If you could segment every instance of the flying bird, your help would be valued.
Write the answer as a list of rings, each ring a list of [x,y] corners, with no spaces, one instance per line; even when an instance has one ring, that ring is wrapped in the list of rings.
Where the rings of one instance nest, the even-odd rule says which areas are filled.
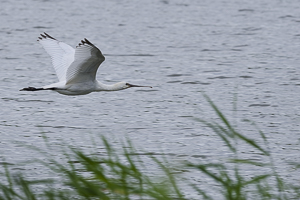
[[[135,85],[124,82],[119,82],[111,85],[107,85],[100,82],[96,80],[96,73],[100,65],[105,59],[105,58],[100,50],[88,40],[85,37],[78,45],[75,49],[67,44],[57,40],[51,36],[44,32],[39,38],[38,36],[38,41],[43,47],[50,56],[52,60],[52,63],[59,81],[59,82],[44,86],[39,88],[31,87],[24,88],[19,91],[28,91],[51,90],[55,91],[61,94],[68,95],[83,95],[88,94],[92,92],[109,91],[115,91],[127,89],[131,87],[148,87],[153,88],[150,86],[143,86]]]

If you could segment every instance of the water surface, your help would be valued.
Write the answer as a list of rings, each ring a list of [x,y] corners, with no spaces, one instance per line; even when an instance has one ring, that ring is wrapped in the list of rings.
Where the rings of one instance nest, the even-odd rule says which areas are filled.
[[[259,137],[257,130],[243,119],[252,120],[267,135],[277,168],[281,175],[293,182],[299,182],[299,171],[293,169],[289,162],[300,162],[299,153],[299,139],[300,109],[299,103],[300,85],[300,47],[300,17],[299,10],[300,4],[295,1],[259,0],[249,1],[207,1],[180,0],[128,1],[58,1],[2,1],[0,20],[0,46],[1,71],[0,76],[1,110],[0,131],[1,135],[0,152],[10,164],[16,165],[15,170],[26,170],[32,177],[45,177],[37,166],[18,167],[17,163],[37,157],[36,153],[21,145],[26,144],[44,148],[42,133],[46,134],[51,144],[59,149],[61,141],[88,150],[94,148],[90,138],[103,134],[118,147],[127,136],[138,147],[146,151],[159,154],[162,150],[170,160],[179,161],[201,161],[222,160],[229,152],[220,139],[205,126],[190,119],[192,117],[210,120],[218,119],[203,97],[202,92],[206,93],[235,124],[242,133],[254,139]],[[84,36],[99,47],[106,57],[97,75],[98,79],[106,83],[125,81],[133,84],[152,85],[153,89],[130,89],[122,91],[93,93],[85,96],[64,96],[51,91],[29,92],[20,92],[18,89],[29,86],[43,86],[57,81],[49,57],[36,40],[42,31],[75,47]],[[248,146],[240,146],[245,158],[258,159],[258,155],[248,151]],[[59,158],[61,153],[53,148],[53,154]],[[235,97],[237,110],[233,111]],[[195,177],[197,173],[186,176]],[[254,172],[249,170],[249,177]]]

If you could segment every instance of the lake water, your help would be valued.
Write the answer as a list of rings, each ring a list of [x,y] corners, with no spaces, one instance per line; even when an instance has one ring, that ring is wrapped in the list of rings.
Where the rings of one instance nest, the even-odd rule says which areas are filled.
[[[135,0],[85,1],[57,1],[47,0],[9,1],[1,0],[0,19],[0,54],[1,66],[0,81],[1,105],[0,132],[1,136],[0,153],[10,164],[15,165],[14,171],[24,170],[34,177],[43,178],[43,172],[36,166],[19,167],[17,163],[37,157],[36,153],[20,144],[32,145],[43,148],[42,132],[46,134],[51,145],[59,150],[62,142],[88,150],[93,149],[91,137],[105,136],[117,147],[121,147],[121,141],[129,138],[136,147],[155,154],[163,151],[171,161],[205,161],[225,159],[229,152],[221,140],[210,130],[190,117],[195,117],[211,121],[217,119],[216,115],[204,98],[202,92],[206,93],[229,119],[236,124],[241,132],[251,138],[256,139],[260,137],[258,132],[245,118],[255,122],[268,138],[276,167],[280,175],[293,182],[299,183],[300,171],[294,169],[290,162],[300,162],[300,103],[300,3],[296,1],[264,0],[247,1],[243,0],[216,1],[204,0],[164,0],[142,1]],[[54,37],[75,47],[85,37],[98,46],[106,57],[97,74],[98,80],[111,84],[120,81],[126,81],[133,84],[152,85],[152,89],[131,89],[115,92],[103,92],[80,96],[66,96],[50,91],[28,92],[19,92],[21,88],[31,86],[37,87],[56,82],[57,80],[48,55],[36,41],[41,32],[46,32]],[[256,154],[248,150],[249,146],[243,145],[239,147],[245,158],[256,158]],[[60,157],[60,150],[52,153]],[[237,108],[234,112],[235,97]],[[249,177],[254,172],[249,170]],[[188,174],[191,178],[196,174]]]

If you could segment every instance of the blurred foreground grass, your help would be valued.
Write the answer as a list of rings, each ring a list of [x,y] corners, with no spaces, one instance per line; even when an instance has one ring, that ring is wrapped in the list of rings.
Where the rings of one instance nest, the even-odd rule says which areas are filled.
[[[73,147],[67,147],[67,151],[62,149],[62,153],[66,156],[66,160],[62,162],[56,160],[54,156],[40,149],[34,149],[46,158],[29,161],[38,163],[54,173],[54,177],[41,180],[32,180],[20,173],[13,173],[4,160],[2,166],[4,170],[0,184],[0,199],[11,200],[32,200],[39,199],[52,200],[60,199],[64,200],[77,199],[99,199],[104,200],[115,199],[119,200],[140,199],[159,199],[163,200],[174,199],[190,199],[186,193],[186,186],[181,188],[181,182],[188,183],[190,189],[202,199],[220,199],[235,200],[258,199],[276,199],[281,200],[300,199],[300,185],[292,185],[283,179],[276,170],[266,136],[258,130],[260,136],[261,144],[237,131],[234,127],[210,99],[204,96],[220,120],[216,122],[211,122],[200,119],[194,119],[213,130],[223,141],[233,156],[220,163],[194,163],[186,162],[183,170],[194,171],[202,175],[199,179],[204,178],[210,180],[210,185],[202,186],[190,180],[182,178],[175,174],[166,160],[149,155],[151,159],[163,176],[156,177],[147,173],[147,169],[140,157],[141,153],[128,141],[124,145],[123,152],[119,152],[112,147],[111,143],[103,137],[102,141],[105,148],[105,155],[100,155],[96,153],[88,154],[81,150]],[[249,150],[254,150],[264,157],[264,162],[255,161],[239,157],[238,146],[242,143],[248,144]],[[249,168],[259,169],[260,173],[251,176],[243,171],[245,165]],[[37,191],[36,186],[44,185],[43,189]],[[214,186],[214,192],[204,190]],[[50,147],[45,136],[45,143]],[[299,164],[294,167],[299,169]]]

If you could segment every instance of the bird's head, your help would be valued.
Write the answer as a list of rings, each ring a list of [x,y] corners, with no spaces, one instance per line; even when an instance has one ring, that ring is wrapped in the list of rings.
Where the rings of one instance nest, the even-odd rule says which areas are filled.
[[[116,83],[117,87],[121,89],[121,90],[124,89],[130,88],[133,87],[146,87],[153,88],[150,86],[144,86],[136,85],[124,82],[118,82],[120,83]]]

